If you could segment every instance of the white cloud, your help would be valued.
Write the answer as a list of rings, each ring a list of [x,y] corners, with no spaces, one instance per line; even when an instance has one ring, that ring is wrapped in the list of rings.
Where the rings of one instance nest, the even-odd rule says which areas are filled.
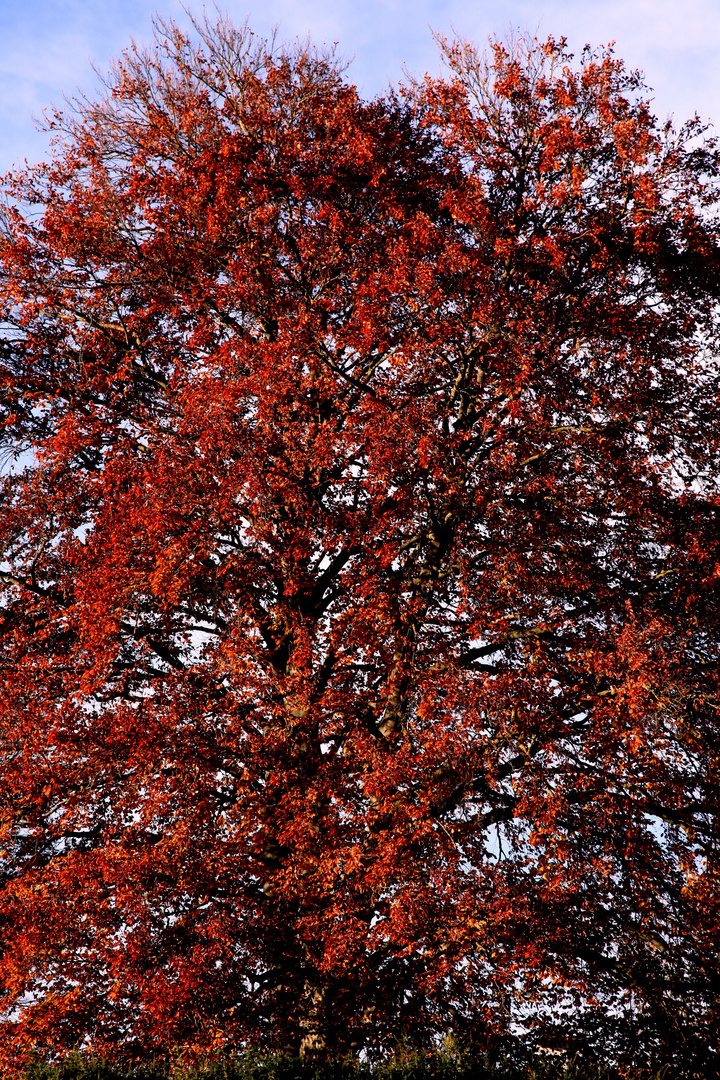
[[[670,110],[681,120],[697,109],[703,117],[720,117],[720,0],[546,0],[490,0],[475,4],[466,0],[225,0],[224,6],[238,23],[248,19],[259,33],[267,35],[278,22],[284,39],[309,35],[318,42],[338,42],[341,54],[355,60],[349,74],[367,95],[400,78],[403,62],[415,72],[437,69],[437,54],[428,28],[459,32],[483,45],[489,35],[513,25],[546,35],[567,36],[571,47],[616,40],[616,51],[632,67],[641,67],[655,90],[655,109],[662,119]],[[155,8],[185,24],[187,20],[177,0],[28,0],[21,6],[14,0],[0,0],[0,25],[3,47],[0,57],[0,170],[22,156],[39,157],[46,146],[34,133],[30,116],[79,86],[87,90],[95,84],[90,63],[93,59],[101,70],[129,41],[131,33],[142,40],[149,37],[151,16]]]

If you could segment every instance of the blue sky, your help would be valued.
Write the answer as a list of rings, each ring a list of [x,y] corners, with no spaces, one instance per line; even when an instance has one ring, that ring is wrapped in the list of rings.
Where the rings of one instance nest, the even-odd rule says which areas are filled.
[[[489,35],[515,26],[545,35],[566,36],[572,48],[615,40],[617,53],[632,67],[641,67],[654,91],[654,109],[663,120],[669,112],[682,121],[697,110],[704,119],[715,118],[720,129],[720,0],[516,0],[477,2],[471,0],[251,0],[227,0],[222,6],[237,23],[246,19],[259,34],[267,34],[278,24],[283,39],[309,35],[317,42],[338,42],[341,53],[354,60],[348,74],[368,96],[401,76],[403,64],[416,73],[437,69],[437,52],[428,27],[484,43]],[[91,61],[102,71],[133,35],[139,42],[149,40],[154,10],[187,25],[187,16],[175,0],[0,0],[0,167],[2,171],[24,157],[32,161],[44,156],[46,141],[34,131],[31,115],[77,88],[92,92],[95,82]],[[196,0],[188,6],[197,13],[203,6]]]

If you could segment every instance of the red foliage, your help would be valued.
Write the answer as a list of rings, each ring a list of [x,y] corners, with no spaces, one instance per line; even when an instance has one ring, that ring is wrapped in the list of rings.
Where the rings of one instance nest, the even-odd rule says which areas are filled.
[[[21,455],[3,478],[0,670],[0,1052],[8,1070],[33,1046],[51,1054],[79,1044],[118,1058],[250,1044],[318,1052],[426,1041],[448,1031],[486,1045],[525,1025],[541,1040],[621,1054],[628,1040],[657,1061],[707,1051],[720,1022],[716,953],[720,944],[718,653],[719,462],[717,153],[697,127],[660,131],[639,97],[643,87],[609,52],[586,52],[574,68],[561,43],[497,46],[486,64],[470,47],[447,46],[448,75],[367,104],[326,59],[309,51],[271,53],[222,21],[194,44],[166,26],[153,52],[124,54],[100,99],[55,117],[56,147],[49,165],[11,177],[1,249],[4,334],[0,380],[6,456]]]

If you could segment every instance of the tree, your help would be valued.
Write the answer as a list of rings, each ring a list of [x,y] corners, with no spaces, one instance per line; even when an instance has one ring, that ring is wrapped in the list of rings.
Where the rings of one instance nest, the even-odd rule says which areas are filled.
[[[720,1014],[718,623],[718,152],[697,124],[659,129],[642,97],[642,82],[607,51],[586,50],[574,67],[563,42],[496,44],[486,60],[468,45],[443,43],[448,73],[365,103],[331,55],[268,46],[222,19],[189,37],[161,22],[154,48],[123,53],[99,96],[53,114],[54,149],[46,166],[9,176],[2,242],[2,408],[6,469],[2,481],[0,977],[4,1066],[11,1071],[31,1047],[51,1055],[79,1045],[126,1061],[169,1051],[214,1052],[244,1044],[316,1054],[382,1050],[401,1036],[422,1047],[446,1034],[490,1048],[513,1038],[633,1061],[715,1061]]]

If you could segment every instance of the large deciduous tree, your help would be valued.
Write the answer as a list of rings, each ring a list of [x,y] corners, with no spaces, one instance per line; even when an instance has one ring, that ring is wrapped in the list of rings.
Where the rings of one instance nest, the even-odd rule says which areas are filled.
[[[444,44],[448,73],[366,103],[329,55],[263,46],[222,19],[189,37],[161,23],[154,48],[124,53],[98,95],[54,115],[50,163],[6,178],[2,257],[0,388],[5,462],[0,539],[0,1055],[10,1073],[31,1049],[51,1055],[77,1045],[126,1060],[170,1051],[213,1052],[246,1044],[320,1054],[456,1038],[488,1047],[513,1037],[636,1061],[715,1061],[720,1015],[718,488],[719,484],[717,153],[698,125],[659,129],[642,98],[642,83],[608,52],[586,51],[574,66],[562,42],[496,44],[485,59],[469,46]]]

